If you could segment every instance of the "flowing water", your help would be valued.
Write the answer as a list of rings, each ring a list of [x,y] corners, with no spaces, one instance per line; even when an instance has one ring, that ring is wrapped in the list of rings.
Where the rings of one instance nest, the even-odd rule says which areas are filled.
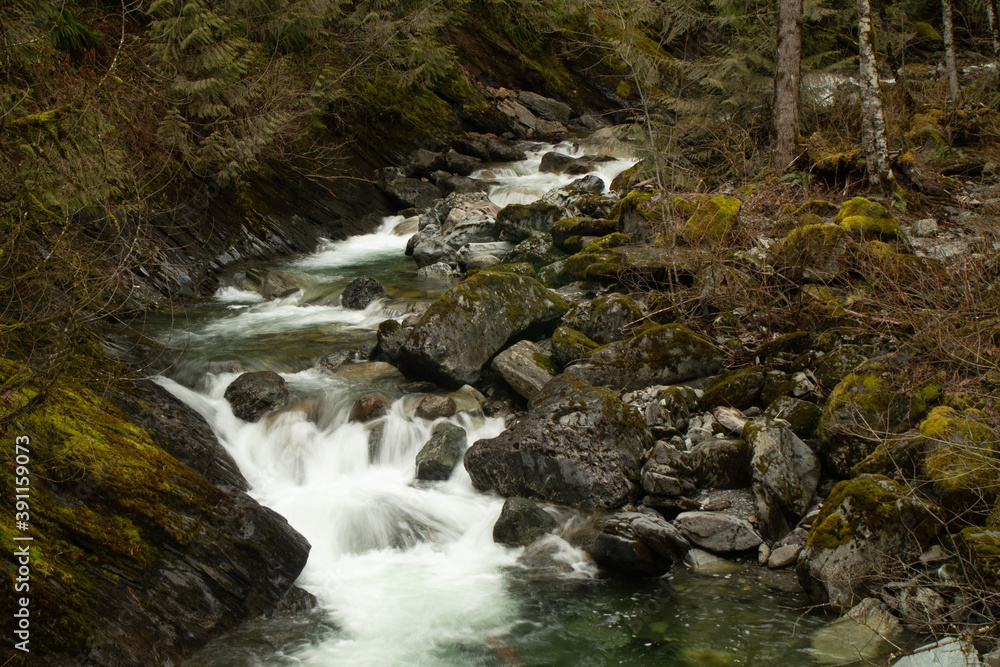
[[[210,667],[262,665],[752,665],[775,661],[791,666],[812,664],[805,647],[820,620],[803,612],[805,598],[767,587],[757,565],[743,565],[725,576],[694,575],[678,564],[661,579],[626,579],[600,575],[586,557],[559,536],[550,536],[527,553],[493,544],[491,532],[503,499],[475,491],[461,465],[447,482],[414,482],[414,458],[435,424],[414,416],[418,395],[405,393],[406,381],[393,368],[378,364],[354,364],[332,372],[315,365],[322,354],[355,349],[373,338],[377,324],[432,300],[452,283],[418,280],[413,262],[402,253],[416,222],[393,216],[372,234],[322,246],[315,254],[264,266],[296,288],[271,301],[235,287],[222,288],[214,297],[153,319],[146,330],[168,346],[159,382],[205,417],[251,484],[253,497],[283,515],[313,545],[308,562],[297,583],[318,598],[320,611],[252,623],[208,646],[188,664]],[[242,370],[277,370],[287,381],[293,398],[284,410],[255,424],[236,419],[222,394]],[[537,173],[542,148],[520,163],[494,166],[479,175],[495,183],[490,196],[500,205],[529,202],[577,177]],[[345,284],[360,274],[379,278],[392,298],[358,312],[341,308],[337,300]],[[456,396],[461,411],[451,420],[466,430],[470,443],[502,432],[503,420],[486,418],[461,391]],[[347,421],[354,399],[374,393],[394,401],[388,415],[366,425]],[[599,165],[605,182],[630,164],[624,161]],[[565,536],[576,519],[563,510]],[[562,145],[561,152],[579,152],[574,146]]]

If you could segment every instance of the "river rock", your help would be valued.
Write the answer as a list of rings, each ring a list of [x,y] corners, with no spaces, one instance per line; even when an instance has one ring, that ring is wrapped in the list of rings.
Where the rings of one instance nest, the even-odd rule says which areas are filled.
[[[428,279],[443,280],[460,277],[461,273],[450,264],[443,262],[438,262],[421,267],[417,271],[417,277]]]
[[[732,573],[740,567],[737,563],[722,558],[716,555],[701,549],[693,548],[688,551],[685,557],[684,561],[690,570],[696,573],[706,575],[724,575]]]
[[[593,175],[588,175],[572,182],[568,187],[568,189],[595,194],[600,194],[604,192],[606,188],[604,181],[600,177]]]
[[[294,277],[283,272],[264,269],[252,268],[245,271],[237,281],[241,288],[258,293],[266,299],[271,300],[285,297],[296,292],[300,288],[294,281]]]
[[[703,408],[710,409],[720,406],[727,406],[741,410],[751,407],[756,401],[764,385],[766,375],[764,371],[757,367],[749,367],[728,372],[711,380],[699,402]]]
[[[939,509],[918,497],[904,486],[884,476],[865,474],[838,484],[833,488],[811,530],[797,565],[799,582],[815,601],[848,608],[861,599],[878,593],[883,583],[906,578],[909,565],[916,561],[927,547],[935,542],[941,526]]]
[[[464,176],[450,175],[445,175],[436,181],[437,187],[446,195],[453,193],[488,193],[491,187],[488,183],[480,180]]]
[[[402,208],[422,208],[430,206],[442,196],[440,189],[434,184],[415,178],[407,178],[399,168],[389,167],[379,171],[376,182],[377,187],[395,201]]]
[[[642,317],[642,311],[633,299],[627,295],[616,293],[613,293],[594,299],[589,308],[589,319],[586,328],[582,329],[589,337],[598,343],[606,344],[629,337],[625,332],[626,326],[636,324]]]
[[[620,506],[636,495],[641,456],[651,440],[641,416],[611,391],[595,387],[563,374],[550,382],[532,402],[526,417],[496,438],[476,442],[467,452],[465,465],[477,489],[494,491],[506,496],[518,496],[584,508],[611,508]]]
[[[965,641],[952,637],[947,637],[939,641],[919,647],[907,655],[893,663],[891,667],[994,667],[1000,664],[1000,651],[996,651],[997,655],[992,663],[988,658],[985,663],[980,658],[974,646]]]
[[[546,120],[562,123],[566,123],[569,121],[571,110],[570,106],[562,102],[528,91],[519,91],[517,94],[517,100],[540,117]]]
[[[234,415],[242,420],[250,422],[256,421],[265,414],[282,407],[288,402],[289,392],[284,379],[274,371],[259,371],[242,374],[228,386],[224,394],[225,399],[230,403]]]
[[[426,310],[411,331],[400,352],[399,364],[402,371],[409,376],[420,379],[429,379],[454,387],[474,382],[479,377],[482,366],[509,342],[543,335],[554,330],[570,304],[532,278],[503,273],[486,271],[476,274],[447,291]]]
[[[409,176],[424,177],[428,177],[445,167],[445,159],[442,154],[424,149],[418,149],[410,156],[408,174]]]
[[[710,374],[718,370],[722,364],[722,354],[710,340],[679,324],[668,324],[649,329],[627,340],[612,343],[595,351],[582,360],[567,367],[566,372],[577,378],[598,386],[606,386],[621,389],[636,389],[655,384],[668,385]]]
[[[548,152],[543,155],[538,171],[547,173],[585,174],[593,170],[597,167],[594,163],[556,152]]]
[[[467,271],[471,271],[490,268],[496,266],[502,262],[497,256],[490,254],[483,254],[481,255],[475,255],[465,262],[465,268]]]
[[[513,162],[525,160],[527,156],[525,152],[511,143],[496,137],[489,137],[486,141],[486,147],[491,161],[502,162]]]
[[[782,397],[775,399],[764,412],[764,416],[771,420],[782,420],[787,422],[793,433],[800,438],[807,438],[812,436],[816,430],[821,412],[821,408],[814,403],[791,397]]]
[[[530,499],[518,497],[511,497],[505,501],[499,517],[493,528],[493,538],[494,542],[513,547],[526,546],[553,530],[557,525],[555,519]]]
[[[456,425],[446,422],[437,425],[432,432],[430,439],[426,442],[417,455],[415,461],[417,479],[428,481],[443,481],[448,480],[460,461],[467,444],[467,435],[464,429]]]
[[[555,375],[551,359],[541,347],[529,341],[521,341],[495,356],[491,365],[518,394],[530,400],[537,396],[541,390]]]
[[[544,235],[551,231],[555,222],[565,217],[563,209],[540,201],[529,204],[509,204],[499,211],[496,217],[497,225],[502,229],[508,240],[518,243],[531,236]]]
[[[641,576],[659,576],[665,573],[674,561],[684,559],[691,545],[679,531],[657,513],[620,512],[611,515],[598,522],[595,532],[583,540],[581,546],[601,567]]]
[[[397,360],[400,349],[408,333],[408,331],[396,320],[390,319],[382,322],[377,329],[377,346],[376,355],[392,364]]]
[[[468,155],[464,155],[451,148],[444,156],[445,169],[461,177],[467,177],[482,166],[480,159]]]
[[[801,544],[789,544],[774,549],[770,554],[766,562],[767,566],[771,569],[783,569],[796,564],[799,556],[804,548]]]
[[[415,412],[415,416],[422,419],[432,420],[440,418],[447,418],[453,416],[457,410],[457,405],[455,399],[449,396],[431,394],[420,400]]]
[[[714,553],[729,553],[756,549],[763,541],[748,521],[722,511],[697,511],[695,512],[684,512],[677,516],[674,522],[675,527],[693,544]]]
[[[851,235],[840,225],[812,224],[795,229],[769,250],[768,261],[778,270],[791,279],[803,279],[814,282],[832,282],[846,277],[850,259],[848,249]]]
[[[376,396],[367,396],[356,399],[349,414],[349,421],[365,423],[387,415],[391,405],[389,400],[381,396]]]
[[[710,435],[679,455],[691,479],[699,488],[722,489],[730,489],[745,488],[750,482],[751,467],[750,463],[751,451],[746,441],[736,438],[717,438]]]
[[[341,305],[346,308],[357,310],[363,310],[374,301],[385,298],[387,294],[382,286],[376,279],[366,276],[362,276],[352,280],[345,288],[341,296]]]
[[[810,652],[815,661],[824,665],[841,665],[859,662],[870,663],[881,662],[894,650],[905,634],[899,621],[887,610],[884,604],[873,598],[867,598],[849,610],[845,616],[826,625],[814,635]]]
[[[762,532],[772,540],[780,539],[790,532],[810,507],[819,482],[821,467],[820,461],[810,448],[797,437],[786,423],[764,419],[754,419],[745,427],[745,435],[753,453],[749,468]]]

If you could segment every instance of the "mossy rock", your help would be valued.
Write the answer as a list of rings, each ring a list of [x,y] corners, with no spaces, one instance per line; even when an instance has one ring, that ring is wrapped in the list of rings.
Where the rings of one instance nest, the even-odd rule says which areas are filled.
[[[581,249],[584,253],[595,253],[627,245],[631,242],[629,237],[624,234],[616,232],[600,238],[590,243]]]
[[[570,307],[570,303],[532,278],[503,272],[483,271],[451,288],[431,304],[411,331],[400,351],[399,366],[403,373],[418,379],[431,379],[447,386],[457,387],[474,382],[479,377],[482,367],[500,350],[518,340],[542,336],[554,330]]]
[[[884,242],[893,242],[905,240],[897,220],[882,205],[861,197],[857,197],[843,203],[835,219],[835,223],[839,225],[856,237],[863,240],[876,240]]]
[[[743,203],[737,198],[727,195],[719,195],[700,205],[686,223],[682,232],[685,239],[691,244],[704,243],[716,243],[721,242],[731,236],[739,221],[739,214]]]
[[[926,441],[926,453],[922,468],[923,475],[931,484],[930,493],[947,511],[953,522],[967,523],[981,521],[991,512],[1000,492],[1000,446],[998,436],[986,423],[985,414],[973,409],[960,412],[950,407],[940,406],[933,409],[919,429]]]
[[[695,207],[693,204],[683,197],[678,195],[673,198],[671,202],[671,211],[673,215],[685,218],[686,219],[691,217],[695,211]]]
[[[608,386],[620,389],[635,389],[657,384],[673,384],[717,372],[722,365],[722,354],[712,341],[679,324],[649,327],[630,339],[613,343],[595,351],[582,361],[566,367],[566,373],[597,386]]]
[[[522,276],[536,278],[537,273],[533,265],[527,262],[504,262],[485,269],[474,269],[467,272],[466,277],[488,272],[493,273],[505,273]]]
[[[628,337],[624,330],[627,325],[634,324],[642,318],[642,311],[633,299],[627,295],[615,293],[596,298],[592,303],[589,310],[589,322],[585,331],[593,340],[601,344],[607,344]]]
[[[1000,587],[1000,526],[994,525],[989,527],[967,527],[954,536],[954,542],[961,558],[971,569],[973,575],[970,579],[972,584],[981,590],[995,593]]]
[[[579,218],[565,218],[556,222],[551,230],[554,245],[562,251],[575,252],[572,248],[576,247],[575,251],[579,252],[580,244],[579,239],[586,236],[596,237],[600,238],[620,231],[619,225],[614,221],[607,219]],[[577,239],[571,246],[567,242],[575,237]]]
[[[778,398],[784,396],[790,396],[797,385],[792,374],[786,373],[782,371],[773,370],[766,373],[760,394],[760,398],[763,405],[769,405]]]
[[[940,510],[903,485],[884,476],[866,474],[837,484],[830,493],[812,527],[797,566],[799,581],[814,600],[821,603],[830,602],[842,608],[850,608],[862,598],[876,594],[884,583],[905,577],[908,568],[928,547],[936,542],[942,527],[938,517]]]
[[[860,175],[864,173],[865,158],[863,149],[859,147],[848,150],[840,150],[827,144],[821,133],[816,132],[809,139],[807,149],[808,172],[828,181],[842,181],[850,175]]]
[[[642,166],[642,162],[639,162],[614,177],[610,185],[610,190],[620,194],[631,190],[633,186],[641,180]]]
[[[822,356],[816,366],[814,374],[821,385],[831,390],[856,368],[867,360],[868,354],[862,346],[850,344],[843,344]]]
[[[821,412],[820,406],[813,403],[792,397],[782,396],[772,401],[764,412],[764,416],[770,419],[782,419],[788,422],[791,429],[799,438],[806,439],[812,437],[818,425]]]
[[[518,243],[531,236],[544,235],[551,231],[554,225],[563,215],[561,208],[542,201],[538,201],[528,204],[509,204],[499,211],[496,218],[496,223],[511,242]]]
[[[559,250],[549,238],[543,237],[532,237],[520,242],[506,257],[506,261],[510,263],[517,263],[526,262],[530,264],[536,269],[540,269],[566,257],[565,253]]]
[[[651,193],[636,190],[630,193],[619,201],[607,215],[607,220],[616,224],[618,229],[638,242],[646,242],[652,240],[657,233],[656,223],[661,221],[659,212],[653,206]]]
[[[749,408],[756,402],[764,385],[765,377],[765,371],[758,367],[749,367],[728,372],[711,380],[700,400],[700,405],[707,410],[720,406],[727,406],[742,410]]]
[[[760,344],[756,351],[756,356],[762,363],[766,363],[769,358],[781,354],[790,354],[799,355],[814,347],[815,337],[810,333],[803,330],[781,335]]]
[[[552,360],[561,367],[578,360],[582,359],[591,352],[599,348],[600,344],[594,341],[581,332],[565,326],[559,326],[552,335]]]
[[[760,282],[744,271],[726,264],[709,264],[701,269],[694,278],[693,290],[703,302],[719,310],[729,310],[744,305],[746,293],[760,288]]]
[[[849,232],[839,225],[808,225],[792,231],[784,238],[772,247],[768,256],[769,262],[778,270],[793,279],[802,279],[819,282],[829,282],[845,279],[849,268],[848,246],[851,240]]]
[[[846,376],[833,390],[824,408],[817,433],[818,441],[818,452],[831,473],[840,477],[847,477],[853,467],[872,453],[880,440],[888,434],[904,431],[909,427],[911,414],[910,397],[905,393],[892,386],[891,382],[880,374],[882,367],[875,365],[867,365]]]
[[[708,260],[702,251],[695,249],[676,249],[670,250],[644,245],[628,245],[595,252],[581,252],[564,260],[557,270],[549,272],[545,283],[551,286],[560,286],[579,281],[611,285],[622,282],[649,287],[679,282],[688,284]]]

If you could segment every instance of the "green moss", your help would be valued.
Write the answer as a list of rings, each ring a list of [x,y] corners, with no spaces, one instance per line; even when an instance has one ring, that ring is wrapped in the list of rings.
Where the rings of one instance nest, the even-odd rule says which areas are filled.
[[[700,400],[700,405],[707,410],[719,406],[728,406],[743,410],[752,406],[759,396],[765,380],[765,372],[757,367],[749,367],[728,372],[713,379]]]
[[[554,365],[551,357],[547,355],[538,352],[534,352],[532,357],[537,366],[551,375],[557,374],[558,370]]]
[[[689,243],[712,242],[720,242],[729,237],[732,233],[737,223],[742,204],[740,200],[734,197],[725,195],[715,197],[700,205],[684,226],[682,233]]]
[[[680,195],[674,197],[671,203],[671,211],[674,215],[687,218],[694,214],[695,210],[694,206],[689,201]]]
[[[554,244],[558,248],[572,252],[570,248],[569,239],[576,237],[590,236],[603,237],[620,231],[618,223],[609,219],[577,218],[568,218],[557,221],[551,231]],[[577,246],[581,243],[577,240],[572,246]]]
[[[581,251],[589,253],[594,253],[613,248],[624,246],[629,244],[630,240],[628,236],[624,234],[616,232],[600,238],[584,247]]]
[[[967,527],[954,536],[955,545],[962,559],[970,566],[971,572],[976,575],[972,582],[974,586],[994,593],[1000,585],[1000,527],[980,527]]]
[[[933,409],[918,430],[926,440],[926,452],[922,472],[931,483],[931,490],[955,521],[965,522],[989,515],[1000,493],[1000,458],[998,454],[998,436],[987,426],[985,415],[973,408],[961,413],[951,407],[940,406]]]
[[[812,436],[818,424],[821,411],[820,407],[814,403],[791,397],[780,397],[772,401],[764,412],[764,416],[773,419],[782,419],[788,422],[792,431],[800,438],[808,438]]]
[[[581,359],[601,346],[581,332],[565,326],[561,326],[554,331],[552,338],[553,358],[560,366],[564,366],[574,360]]]
[[[619,200],[617,204],[613,207],[608,215],[607,220],[613,223],[620,229],[627,215],[635,213],[639,213],[648,218],[651,214],[645,211],[644,206],[652,199],[652,194],[641,190],[635,190],[630,192],[624,197]]]
[[[843,203],[835,219],[835,223],[841,226],[853,235],[863,239],[876,239],[884,242],[902,240],[902,234],[898,221],[881,205],[861,197],[857,197]]]
[[[813,214],[822,217],[829,217],[835,215],[838,211],[838,206],[825,200],[810,200],[804,203],[795,210],[793,215],[799,217],[805,214]]]
[[[535,268],[530,263],[524,262],[515,262],[513,263],[501,263],[485,269],[474,269],[467,272],[467,277],[483,273],[503,273],[535,278],[537,275]]]

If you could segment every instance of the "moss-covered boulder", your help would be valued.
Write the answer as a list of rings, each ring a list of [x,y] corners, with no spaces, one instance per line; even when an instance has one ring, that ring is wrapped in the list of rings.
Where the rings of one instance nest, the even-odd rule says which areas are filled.
[[[698,207],[683,228],[683,236],[690,243],[718,243],[730,237],[738,223],[742,202],[738,199],[728,195],[721,195],[712,198]]]
[[[606,219],[578,218],[564,218],[555,222],[551,229],[554,245],[561,250],[569,252],[578,252],[583,247],[581,241],[582,237],[602,237],[620,231],[617,223]]]
[[[829,472],[840,477],[848,477],[852,467],[872,453],[880,440],[889,434],[903,430],[908,426],[910,417],[910,397],[894,389],[888,379],[879,374],[885,369],[878,365],[869,365],[850,374],[834,388],[824,408],[817,432],[818,450]]]
[[[541,236],[550,232],[556,222],[563,217],[563,210],[556,206],[540,201],[529,204],[509,204],[499,211],[496,218],[496,223],[505,235],[508,241],[518,243],[532,236]]]
[[[505,501],[499,517],[493,528],[493,538],[494,542],[513,547],[527,546],[539,538],[555,529],[557,524],[553,517],[531,500],[519,497],[511,497]]]
[[[629,245],[595,252],[585,250],[566,259],[552,278],[551,286],[560,286],[576,281],[589,281],[609,285],[625,281],[635,284],[652,285],[689,284],[708,260],[704,251],[693,248],[675,248],[670,250],[646,245]]]
[[[30,661],[18,664],[104,665],[180,664],[191,651],[213,638],[271,610],[291,588],[306,561],[310,544],[282,518],[245,494],[246,483],[201,417],[150,383],[119,386],[91,375],[95,361],[88,357],[87,367],[46,387],[16,387],[4,396],[13,421],[8,442],[11,467],[0,478],[0,491],[14,503],[15,487],[30,487],[30,534],[15,530],[12,512],[0,528],[6,548],[1,566],[10,596],[20,567],[14,547],[30,546],[30,589],[21,592],[30,599]],[[30,485],[14,466],[14,433],[23,435],[21,454],[29,459]],[[10,379],[16,371],[0,356],[0,374]],[[34,542],[14,542],[27,534]]]
[[[960,556],[970,569],[969,576],[970,581],[981,590],[996,592],[1000,587],[1000,526],[994,525],[990,527],[967,527],[953,537],[955,545]]]
[[[625,326],[638,322],[642,317],[642,311],[633,299],[626,294],[612,293],[607,295],[599,297],[592,302],[589,311],[589,320],[584,330],[590,338],[601,344],[607,344],[627,337]]]
[[[565,253],[559,250],[548,237],[529,237],[519,243],[504,259],[509,263],[527,263],[533,266],[536,270],[551,264],[566,257]]]
[[[812,214],[817,215],[822,218],[831,217],[840,211],[837,205],[825,200],[816,199],[807,201],[796,208],[793,214],[797,217],[807,214]]]
[[[878,593],[884,583],[906,577],[907,567],[918,558],[923,551],[936,541],[941,526],[938,516],[940,510],[921,498],[910,489],[884,476],[863,475],[836,485],[827,499],[808,536],[805,548],[798,561],[797,572],[800,583],[815,601],[823,603],[829,602],[842,608],[849,608],[865,597]]]
[[[814,375],[824,388],[830,390],[834,388],[848,375],[861,364],[868,359],[869,354],[861,345],[842,344],[824,354],[817,362]]]
[[[960,412],[950,407],[940,406],[933,409],[919,428],[920,434],[926,440],[922,474],[930,483],[930,495],[946,509],[955,522],[975,523],[986,518],[997,501],[1000,487],[1000,437],[987,425],[985,416],[977,410],[970,409]]]
[[[712,379],[700,400],[701,406],[706,409],[710,409],[720,406],[726,406],[744,410],[753,405],[759,396],[766,377],[764,370],[758,367],[751,366],[743,369],[734,370]]]
[[[886,242],[892,242],[904,239],[903,235],[898,222],[882,205],[861,197],[857,197],[843,203],[835,219],[835,223],[857,238],[865,240],[876,240]]]
[[[534,279],[507,273],[484,271],[451,288],[427,308],[399,351],[399,367],[404,374],[419,379],[429,379],[448,386],[456,387],[474,382],[479,376],[481,368],[506,344],[516,340],[542,336],[554,330],[569,307],[569,303]]]
[[[466,452],[465,465],[476,488],[495,491],[505,496],[517,496],[584,508],[617,508],[636,496],[642,454],[652,439],[640,414],[633,408],[624,404],[614,392],[596,387],[564,374],[551,382],[531,403],[527,416],[498,437],[477,442]]]
[[[631,243],[631,239],[626,235],[619,232],[616,232],[599,238],[589,243],[580,250],[584,252],[591,253],[600,252],[624,246]]]
[[[784,354],[795,355],[803,354],[814,346],[815,338],[811,333],[804,331],[799,331],[781,335],[760,344],[757,349],[755,355],[760,363],[766,363],[773,357]]]
[[[599,386],[607,386],[622,389],[635,389],[657,384],[668,385],[715,373],[722,366],[722,355],[718,348],[708,339],[679,324],[670,324],[650,328],[629,339],[610,344],[593,352],[584,359],[567,367],[565,372],[577,378]]]
[[[764,416],[771,420],[780,419],[786,421],[794,434],[800,438],[810,438],[815,433],[821,413],[821,409],[817,404],[792,397],[781,396],[777,398],[769,404],[764,412]]]
[[[634,191],[619,200],[607,215],[608,221],[616,224],[618,229],[632,238],[637,242],[646,242],[651,241],[659,230],[656,223],[661,221],[661,216],[654,206],[651,194],[643,191]]]
[[[430,437],[415,457],[416,479],[428,481],[445,481],[449,478],[461,459],[467,444],[467,434],[463,428],[447,422],[442,422],[435,427]]]
[[[559,326],[552,335],[552,360],[561,368],[572,362],[582,359],[591,352],[599,348],[600,344],[594,341],[581,332],[565,326]]]
[[[845,278],[849,267],[848,245],[851,239],[849,232],[839,225],[808,225],[794,230],[771,248],[767,259],[775,269],[794,279],[802,279],[818,282],[831,282]]]

